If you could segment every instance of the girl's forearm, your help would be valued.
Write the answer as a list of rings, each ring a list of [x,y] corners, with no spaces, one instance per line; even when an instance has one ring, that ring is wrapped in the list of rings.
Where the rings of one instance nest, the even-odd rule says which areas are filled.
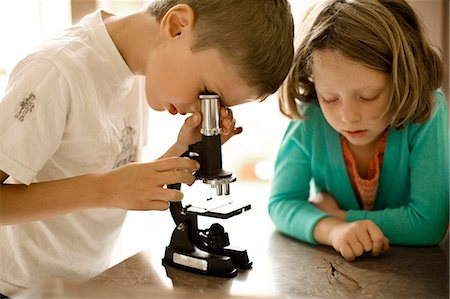
[[[331,238],[330,239],[331,232],[335,227],[344,223],[345,221],[339,219],[334,217],[326,217],[317,222],[317,223],[314,228],[313,232],[313,236],[316,241],[317,242],[324,245],[332,245]]]
[[[107,204],[101,193],[101,182],[100,175],[90,174],[61,180],[32,184],[28,186],[24,185],[0,184],[0,225],[6,225],[23,223],[33,221],[41,220],[65,214],[87,209],[103,207]]]
[[[339,210],[341,209],[333,211],[332,210],[331,214],[338,219],[344,221],[346,221],[346,217],[347,213],[345,210]]]

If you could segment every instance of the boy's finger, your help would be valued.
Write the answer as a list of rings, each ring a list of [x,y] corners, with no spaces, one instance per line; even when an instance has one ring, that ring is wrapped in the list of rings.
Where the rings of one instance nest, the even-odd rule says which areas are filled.
[[[233,123],[234,122],[230,119],[224,119],[222,122],[222,133],[226,134],[227,135],[231,133],[233,128],[234,128]]]
[[[191,171],[198,170],[200,167],[199,163],[195,160],[184,157],[183,158],[179,157],[173,157],[171,158],[167,158],[159,160],[155,162],[153,162],[154,166],[154,169],[159,172],[160,172],[177,169],[183,170],[187,170]]]
[[[142,205],[130,208],[130,210],[162,210],[160,211],[166,210],[170,207],[170,203],[168,201],[156,200],[151,200],[151,201]]]
[[[236,135],[242,133],[243,129],[242,127],[235,127],[233,131],[233,134]]]
[[[173,189],[164,189],[163,193],[162,194],[162,201],[171,202],[175,202],[180,201],[183,199],[184,195],[181,191]]]
[[[139,201],[130,204],[129,210],[166,210],[169,206],[169,202],[177,202],[182,200],[184,195],[181,191],[173,189],[158,188],[150,191],[147,197],[141,197]]]
[[[184,195],[180,190],[174,189],[163,188],[153,189],[147,201],[149,205],[152,201],[174,202],[180,201],[183,199]]]
[[[185,123],[186,126],[192,127],[196,127],[201,123],[202,117],[200,113],[196,112],[189,116],[191,117],[186,118]]]
[[[153,210],[157,210],[162,211],[166,210],[170,207],[170,203],[166,201],[154,200],[151,203],[150,209]]]
[[[223,105],[220,109],[220,117],[223,118],[233,118],[233,114],[231,109],[226,107],[223,107]]]
[[[160,185],[167,185],[179,183],[184,183],[190,185],[195,181],[195,176],[191,173],[186,171],[180,170],[170,170],[172,171],[161,172],[163,173],[159,174],[160,178],[159,177],[158,182],[160,182]]]

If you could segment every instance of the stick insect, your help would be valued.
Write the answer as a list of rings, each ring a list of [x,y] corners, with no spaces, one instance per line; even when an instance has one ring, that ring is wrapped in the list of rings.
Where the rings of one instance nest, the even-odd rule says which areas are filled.
[[[317,266],[317,268],[327,268],[326,274],[329,283],[332,284],[332,278],[342,283],[340,280],[340,276],[346,279],[347,281],[352,283],[355,287],[360,288],[362,288],[361,287],[357,281],[351,277],[340,270],[338,269],[338,265],[342,264],[342,262],[338,264],[336,261],[334,263],[330,261],[323,257],[324,263],[325,264],[321,266]]]

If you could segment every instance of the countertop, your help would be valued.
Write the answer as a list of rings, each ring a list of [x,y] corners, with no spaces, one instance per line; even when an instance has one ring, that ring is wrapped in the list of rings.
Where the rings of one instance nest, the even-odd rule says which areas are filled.
[[[199,217],[199,227],[206,227],[213,222],[220,222],[229,233],[231,245],[247,249],[249,257],[253,264],[251,269],[239,271],[235,278],[221,278],[192,273],[162,265],[165,248],[169,243],[172,232],[175,226],[169,212],[152,212],[148,232],[152,237],[148,248],[128,258],[84,284],[76,285],[58,281],[50,283],[42,292],[48,298],[103,298],[146,298],[189,298],[193,296],[200,298],[309,298],[317,297],[342,298],[449,298],[449,255],[448,236],[439,246],[427,247],[414,247],[392,246],[388,252],[376,258],[367,254],[349,263],[330,247],[310,245],[286,236],[276,231],[267,214],[265,200],[255,201],[251,210],[226,220],[204,217]],[[331,269],[327,261],[332,263],[337,270],[345,274],[334,278],[331,274]],[[24,295],[22,298],[41,298],[36,290],[31,297]]]

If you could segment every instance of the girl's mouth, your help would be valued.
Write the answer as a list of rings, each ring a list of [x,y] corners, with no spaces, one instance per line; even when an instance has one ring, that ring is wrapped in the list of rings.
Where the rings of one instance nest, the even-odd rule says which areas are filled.
[[[356,138],[364,136],[367,132],[367,130],[357,130],[355,131],[344,131],[351,137]]]

